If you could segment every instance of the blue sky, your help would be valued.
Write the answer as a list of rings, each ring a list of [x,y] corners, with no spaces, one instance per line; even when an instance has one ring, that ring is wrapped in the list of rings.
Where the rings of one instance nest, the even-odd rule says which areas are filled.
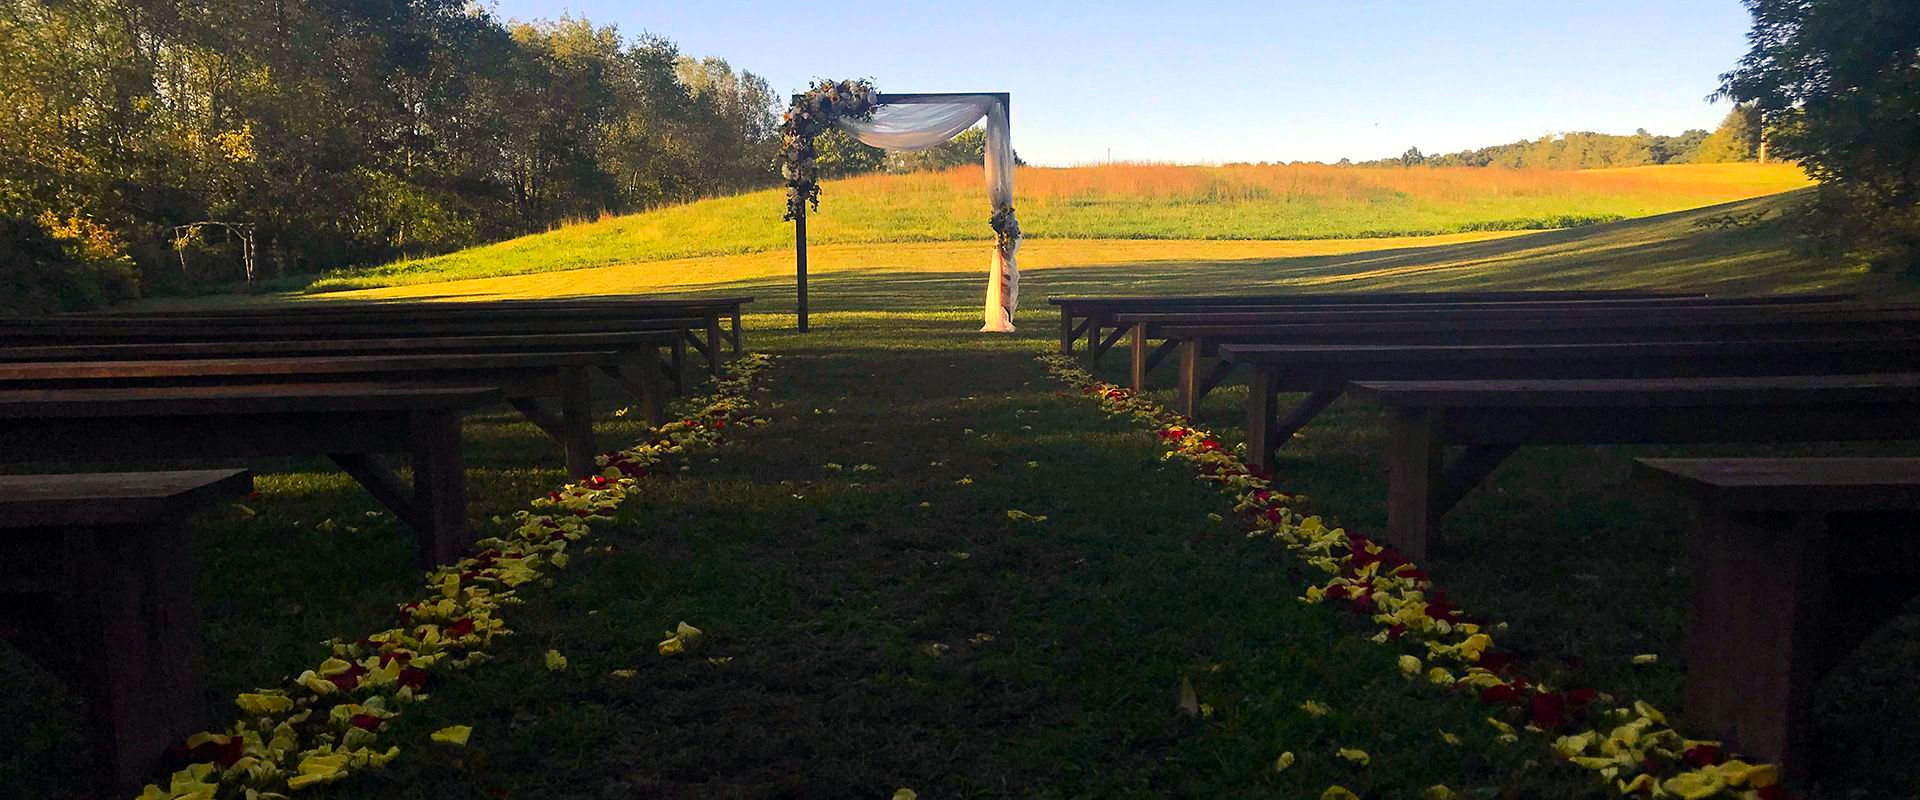
[[[1689,127],[1712,128],[1728,108],[1704,99],[1744,50],[1749,18],[1737,0],[1622,0],[1266,2],[1066,2],[999,0],[947,3],[570,0],[496,0],[496,14],[517,19],[554,18],[564,13],[668,37],[689,55],[718,56],[766,78],[781,95],[803,89],[812,78],[870,77],[882,91],[1011,91],[1014,142],[1024,159],[1040,164],[1075,164],[1107,159],[1197,162],[1365,159],[1399,154],[1409,146],[1440,153],[1570,130],[1678,132]]]

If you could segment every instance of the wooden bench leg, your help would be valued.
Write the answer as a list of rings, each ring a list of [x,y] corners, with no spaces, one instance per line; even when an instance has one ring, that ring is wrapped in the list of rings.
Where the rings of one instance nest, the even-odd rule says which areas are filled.
[[[679,395],[684,395],[687,389],[685,374],[686,352],[686,345],[684,339],[676,335],[669,349],[669,361],[663,368],[664,374],[669,378],[674,392]]]
[[[16,532],[36,539],[32,544],[51,546],[45,566],[59,575],[57,587],[5,587],[10,623],[19,622],[19,633],[8,639],[85,699],[97,764],[96,785],[106,796],[129,796],[160,764],[164,751],[205,725],[199,661],[200,628],[192,593],[193,572],[186,526],[177,520],[137,528],[67,529]]]
[[[444,411],[419,411],[413,413],[410,427],[413,441],[414,504],[426,525],[416,531],[420,537],[419,556],[426,566],[450,563],[460,557],[471,544],[466,518],[463,460],[460,451],[460,413]]]
[[[1438,529],[1439,513],[1434,500],[1442,481],[1443,445],[1437,434],[1437,417],[1431,412],[1410,412],[1394,411],[1390,423],[1390,438],[1387,454],[1388,478],[1388,516],[1387,539],[1401,553],[1417,563],[1426,559],[1431,541]]]
[[[590,476],[598,472],[595,460],[597,453],[593,428],[590,374],[586,367],[565,367],[559,373],[561,420],[564,435],[562,440],[569,477],[582,478]]]
[[[1190,419],[1197,418],[1199,402],[1198,390],[1200,367],[1199,340],[1189,338],[1181,343],[1179,353],[1179,373],[1175,390],[1175,407],[1177,412]]]
[[[1822,515],[1809,513],[1793,515],[1709,511],[1695,542],[1693,616],[1687,645],[1686,716],[1725,737],[1736,749],[1760,760],[1781,762],[1790,772],[1804,766],[1804,746],[1810,695],[1819,673],[1814,656],[1823,647],[1822,622],[1834,602],[1831,575],[1825,563],[1827,529]]]
[[[1273,372],[1267,367],[1256,367],[1250,386],[1250,393],[1247,403],[1246,428],[1247,464],[1258,472],[1264,473],[1272,470],[1273,448],[1273,431],[1278,411],[1278,390],[1275,384]]]
[[[706,346],[705,348],[711,375],[716,378],[721,377],[723,360],[721,350],[721,345],[723,338],[718,313],[708,317],[705,335]]]
[[[1060,335],[1060,353],[1064,355],[1072,355],[1074,349],[1075,331],[1072,315],[1066,307],[1062,305],[1061,312]]]
[[[1137,393],[1145,388],[1147,367],[1146,365],[1148,350],[1147,327],[1146,323],[1137,323],[1128,327],[1130,338],[1130,386]]]
[[[1091,337],[1089,341],[1098,340],[1090,351],[1089,358],[1093,363],[1098,364],[1102,357],[1128,333],[1128,327],[1117,327],[1103,339],[1096,335]]]
[[[731,341],[732,351],[736,356],[744,353],[742,315],[740,308],[736,306],[731,313]]]

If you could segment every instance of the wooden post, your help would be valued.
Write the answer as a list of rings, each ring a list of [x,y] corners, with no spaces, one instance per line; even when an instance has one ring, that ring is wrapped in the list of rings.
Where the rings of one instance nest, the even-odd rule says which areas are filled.
[[[807,280],[807,262],[808,258],[805,208],[803,206],[795,217],[797,313],[797,329],[801,332],[809,331]]]
[[[1266,473],[1273,469],[1273,428],[1277,414],[1277,389],[1275,385],[1273,371],[1264,365],[1255,367],[1250,386],[1250,394],[1247,406],[1246,437],[1246,463],[1257,472]]]
[[[464,482],[465,474],[460,450],[461,414],[451,410],[423,410],[413,412],[411,420],[414,506],[428,527],[416,532],[420,544],[418,556],[425,567],[451,563],[464,554],[470,544],[466,518]]]
[[[1391,413],[1389,446],[1387,457],[1389,478],[1387,540],[1401,553],[1417,563],[1425,561],[1439,517],[1432,502],[1440,482],[1443,459],[1443,444],[1436,434],[1437,414],[1428,409],[1393,409]]]
[[[564,433],[562,441],[569,478],[584,478],[597,473],[595,441],[594,437],[590,377],[586,367],[564,367],[559,370],[561,423]]]

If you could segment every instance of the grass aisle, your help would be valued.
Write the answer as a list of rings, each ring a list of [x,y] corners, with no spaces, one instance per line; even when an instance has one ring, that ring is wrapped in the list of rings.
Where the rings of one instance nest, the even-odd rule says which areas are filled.
[[[926,797],[1314,796],[1335,783],[1370,797],[1414,796],[1431,784],[1501,786],[1524,795],[1577,796],[1584,779],[1534,767],[1540,752],[1499,745],[1474,704],[1436,701],[1402,679],[1390,653],[1357,637],[1345,618],[1294,601],[1306,577],[1209,517],[1221,500],[1159,457],[1153,438],[1064,396],[1033,361],[1034,339],[978,339],[967,321],[922,317],[863,323],[828,318],[809,336],[760,336],[783,359],[772,373],[772,421],[676,479],[648,487],[595,542],[614,546],[612,556],[578,560],[553,590],[516,613],[516,631],[493,665],[451,678],[417,713],[421,730],[455,723],[475,726],[468,749],[416,753],[368,779],[314,793],[314,797],[887,797],[906,786]],[[658,655],[659,633],[684,620],[707,632],[690,654]],[[1196,720],[1178,707],[1183,678],[1212,715]],[[541,655],[552,648],[568,657],[566,672],[548,672]],[[1337,748],[1366,750],[1370,767],[1336,757]],[[1273,767],[1283,750],[1298,758],[1284,774]],[[1043,522],[1010,520],[1009,509],[1047,517]],[[1300,708],[1310,700],[1332,709],[1322,718]]]

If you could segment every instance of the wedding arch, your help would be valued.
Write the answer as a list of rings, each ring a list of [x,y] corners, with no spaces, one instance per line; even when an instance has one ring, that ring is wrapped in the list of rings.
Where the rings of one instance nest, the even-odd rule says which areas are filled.
[[[786,218],[795,222],[797,311],[798,330],[808,330],[806,217],[809,208],[819,209],[819,181],[814,138],[836,126],[865,144],[887,150],[926,150],[946,142],[985,119],[985,170],[991,210],[990,225],[996,235],[985,299],[983,332],[1013,332],[1012,317],[1018,305],[1018,274],[1015,256],[1021,236],[1012,202],[1014,156],[1010,140],[1009,101],[1008,93],[878,93],[869,81],[817,81],[808,92],[795,96],[782,124],[783,140],[782,173],[788,186]]]

